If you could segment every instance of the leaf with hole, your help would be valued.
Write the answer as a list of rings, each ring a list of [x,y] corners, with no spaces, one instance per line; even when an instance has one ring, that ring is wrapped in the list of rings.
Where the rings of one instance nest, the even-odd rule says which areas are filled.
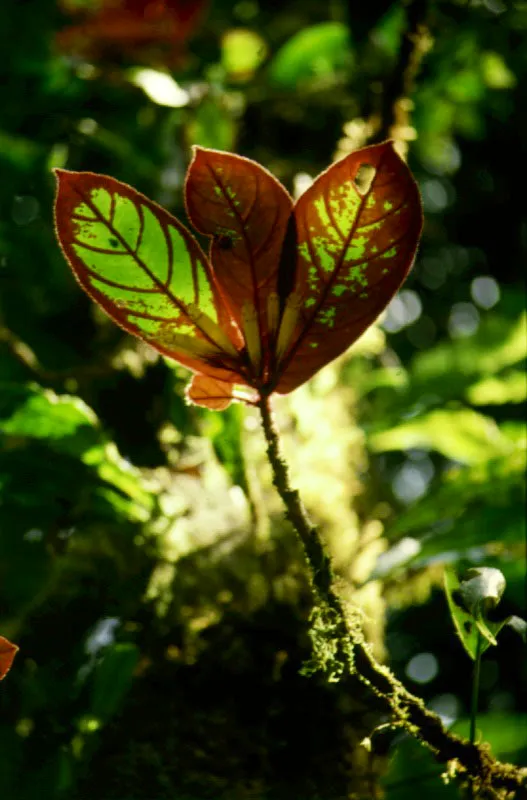
[[[417,187],[406,165],[389,142],[364,148],[339,161],[322,174],[297,202],[294,211],[297,245],[296,272],[294,290],[287,302],[285,315],[289,307],[295,334],[283,347],[286,351],[277,388],[279,392],[288,392],[307,380],[325,364],[344,352],[372,323],[392,298],[412,266],[422,224],[421,206]]]
[[[199,374],[186,395],[191,402],[217,409],[226,407],[230,398],[252,401],[275,392],[289,393],[349,347],[386,306],[412,266],[422,224],[422,211],[417,187],[408,169],[389,142],[359,150],[327,169],[294,205],[286,190],[269,172],[255,162],[227,153],[197,147],[187,175],[185,194],[189,218],[197,230],[212,240],[207,258],[192,235],[177,219],[133,188],[107,176],[57,170],[56,226],[59,241],[80,284],[120,326]],[[251,387],[253,393],[240,395],[237,386]]]

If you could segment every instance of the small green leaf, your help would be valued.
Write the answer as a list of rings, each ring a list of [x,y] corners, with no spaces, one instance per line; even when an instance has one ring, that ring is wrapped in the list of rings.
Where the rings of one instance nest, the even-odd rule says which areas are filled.
[[[503,627],[510,626],[526,641],[527,637],[527,623],[519,617],[509,615],[505,620],[497,621],[488,619],[487,613],[496,608],[500,601],[506,586],[505,578],[499,569],[484,567],[469,569],[465,579],[460,581],[453,568],[445,568],[444,582],[447,599],[453,622],[465,649],[472,659],[476,659],[478,636],[483,636],[479,652],[483,653],[490,645],[497,645],[496,637]]]
[[[455,571],[451,568],[446,568],[444,575],[444,586],[451,617],[462,644],[471,659],[475,660],[477,656],[479,635],[483,637],[480,648],[481,654],[492,644],[497,644],[491,632],[490,637],[486,626],[480,624],[470,611],[466,609],[460,592],[461,584]]]

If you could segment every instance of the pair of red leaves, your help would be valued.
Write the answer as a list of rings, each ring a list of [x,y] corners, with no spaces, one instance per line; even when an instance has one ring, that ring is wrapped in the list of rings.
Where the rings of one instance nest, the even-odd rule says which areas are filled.
[[[414,258],[423,220],[418,186],[389,141],[354,152],[321,174],[295,204],[283,186],[264,168],[250,160],[231,154],[196,147],[186,178],[185,193],[187,213],[195,229],[211,239],[208,259],[190,232],[169,213],[127,185],[107,176],[57,170],[56,229],[64,252],[80,284],[119,325],[196,372],[187,394],[192,401],[216,410],[226,407],[240,385],[252,388],[257,398],[292,391],[349,347],[378,316],[406,277]]]
[[[19,648],[4,637],[0,636],[0,681],[4,678],[10,669],[12,665],[15,656]]]

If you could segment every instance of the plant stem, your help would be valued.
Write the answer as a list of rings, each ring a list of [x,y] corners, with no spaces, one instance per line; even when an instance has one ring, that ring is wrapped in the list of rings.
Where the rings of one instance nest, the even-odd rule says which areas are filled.
[[[430,48],[432,43],[426,22],[429,14],[429,0],[408,0],[405,10],[406,16],[406,27],[402,40],[398,57],[397,63],[391,71],[385,82],[380,112],[381,124],[374,141],[383,141],[388,138],[393,138],[397,141],[401,140],[401,132],[410,125],[409,114],[409,98],[413,92],[415,79],[423,57]]]
[[[456,761],[458,772],[485,785],[489,789],[517,792],[516,797],[527,798],[527,771],[513,765],[497,762],[485,747],[479,746],[445,730],[440,717],[427,709],[422,700],[412,695],[390,671],[375,660],[368,645],[360,635],[348,626],[345,609],[335,589],[331,563],[318,532],[311,522],[298,492],[291,487],[288,467],[282,455],[278,433],[272,415],[269,396],[262,396],[258,403],[267,444],[267,454],[273,473],[273,482],[285,505],[287,514],[303,545],[316,603],[325,605],[333,614],[332,632],[335,638],[335,652],[347,665],[348,673],[354,673],[368,687],[406,730],[432,751],[439,762]]]
[[[471,743],[474,744],[476,739],[476,723],[479,700],[480,673],[482,650],[482,635],[478,629],[477,636],[476,655],[474,665],[472,687],[470,723],[470,729],[469,738]]]

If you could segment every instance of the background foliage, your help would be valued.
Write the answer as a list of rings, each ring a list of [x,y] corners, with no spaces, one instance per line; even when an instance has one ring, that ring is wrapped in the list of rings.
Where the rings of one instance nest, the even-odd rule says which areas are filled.
[[[440,768],[413,742],[384,732],[374,737],[373,755],[358,745],[378,721],[374,703],[351,681],[335,685],[299,673],[309,656],[307,616],[310,603],[300,553],[270,486],[257,417],[237,406],[220,415],[184,405],[185,372],[121,332],[93,306],[75,284],[54,239],[52,217],[52,166],[105,172],[138,188],[182,217],[182,183],[192,144],[232,150],[260,161],[296,193],[337,155],[361,144],[375,125],[398,69],[412,13],[427,23],[420,40],[424,55],[404,136],[410,140],[409,159],[423,194],[427,222],[415,269],[383,319],[345,356],[276,407],[295,475],[313,515],[323,526],[346,592],[364,607],[367,633],[404,681],[459,730],[467,732],[471,664],[453,634],[440,584],[443,563],[495,566],[508,578],[502,614],[526,614],[524,509],[526,358],[525,296],[520,271],[526,255],[525,201],[518,167],[527,121],[526,3],[496,0],[350,3],[291,0],[278,9],[254,0],[172,3],[180,16],[164,19],[154,38],[111,39],[107,22],[84,22],[96,0],[10,0],[0,11],[2,44],[0,137],[0,632],[22,648],[0,692],[0,770],[3,798],[20,800],[100,797],[125,799],[314,798],[372,797],[380,778],[388,797],[458,797],[458,789],[437,779]],[[527,755],[527,665],[520,640],[505,630],[483,659],[480,730],[498,756],[523,764]],[[118,30],[127,30],[139,3],[128,1]]]

